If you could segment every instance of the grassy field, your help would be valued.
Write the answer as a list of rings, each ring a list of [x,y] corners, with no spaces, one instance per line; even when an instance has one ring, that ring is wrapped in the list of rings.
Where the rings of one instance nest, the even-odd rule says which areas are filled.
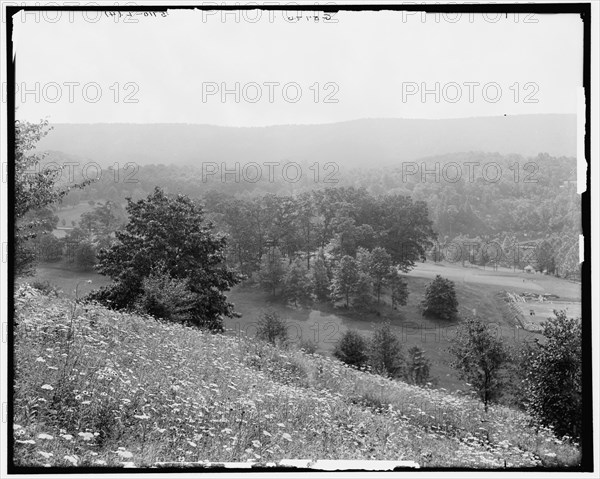
[[[94,289],[104,286],[110,283],[110,279],[92,271],[81,271],[74,269],[73,265],[63,261],[53,263],[41,263],[36,270],[36,275],[32,278],[25,278],[20,282],[46,281],[63,291],[66,296],[71,298],[75,298],[75,291],[77,288],[78,297],[82,297]],[[88,279],[92,281],[92,284],[87,283]]]
[[[408,282],[410,291],[409,304],[398,311],[392,312],[390,306],[379,306],[379,313],[348,312],[342,309],[335,309],[329,304],[316,305],[317,309],[295,309],[288,307],[281,301],[258,289],[243,286],[235,288],[228,296],[243,317],[236,319],[226,319],[225,326],[231,330],[229,334],[255,336],[257,320],[263,311],[274,310],[289,323],[287,330],[291,341],[310,340],[317,346],[317,352],[331,355],[338,340],[347,329],[357,329],[367,337],[372,333],[373,326],[388,319],[402,340],[405,351],[413,345],[421,347],[432,362],[432,373],[438,380],[438,386],[450,389],[467,389],[462,382],[458,381],[449,365],[449,355],[447,350],[456,328],[455,324],[448,324],[422,317],[418,309],[421,294],[428,281],[420,278],[410,278]],[[498,306],[494,306],[492,310],[497,321],[504,322]],[[468,294],[463,288],[459,288],[459,300],[464,301]],[[480,307],[496,299],[477,300]],[[506,335],[514,334],[513,329],[507,327],[503,329]]]
[[[233,335],[246,334],[253,337],[256,330],[256,323],[262,311],[273,310],[288,321],[288,333],[292,341],[310,340],[317,344],[317,352],[331,355],[337,341],[347,329],[356,329],[368,336],[376,324],[388,319],[402,340],[405,351],[415,345],[423,349],[432,363],[432,374],[437,380],[437,386],[450,390],[468,390],[467,386],[456,377],[456,373],[449,365],[451,358],[448,352],[450,342],[456,333],[456,323],[426,318],[421,315],[419,305],[426,287],[437,273],[454,281],[461,315],[476,315],[496,328],[497,333],[511,346],[540,337],[536,332],[525,331],[517,326],[501,292],[509,287],[512,291],[554,292],[559,291],[575,298],[580,286],[561,279],[540,275],[533,279],[530,274],[507,271],[494,272],[451,265],[421,263],[406,276],[409,292],[408,304],[395,311],[391,311],[389,298],[385,296],[381,299],[388,304],[376,306],[375,311],[365,312],[348,311],[342,308],[334,308],[329,304],[314,305],[312,309],[294,309],[285,305],[279,298],[274,297],[257,287],[238,286],[227,295],[243,318],[226,320],[226,326]],[[548,316],[553,316],[550,309]]]
[[[421,388],[346,367],[341,362],[319,355],[310,355],[293,349],[283,350],[255,340],[205,333],[199,330],[96,307],[77,307],[71,299],[48,297],[25,285],[15,294],[16,318],[15,336],[14,459],[20,466],[59,467],[153,466],[158,463],[184,464],[191,462],[248,462],[275,465],[284,459],[393,460],[413,461],[422,467],[508,468],[577,466],[581,458],[577,446],[553,436],[549,430],[532,428],[528,415],[494,404],[486,414],[480,402],[462,395]]]
[[[550,275],[526,273],[518,270],[516,272],[509,268],[499,268],[497,272],[491,269],[473,266],[463,267],[456,263],[427,263],[418,263],[408,275],[428,278],[432,279],[437,273],[458,283],[474,285],[486,285],[493,286],[498,289],[511,290],[518,292],[526,292],[555,294],[563,301],[581,301],[581,284],[563,279]]]

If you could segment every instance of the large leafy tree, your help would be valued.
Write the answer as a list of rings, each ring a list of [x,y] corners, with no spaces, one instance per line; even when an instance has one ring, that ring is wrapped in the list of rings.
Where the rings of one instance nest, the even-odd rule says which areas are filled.
[[[129,222],[122,231],[116,231],[116,241],[109,249],[99,251],[97,271],[114,279],[112,284],[92,294],[92,299],[97,299],[116,308],[132,308],[143,293],[143,281],[156,271],[155,265],[160,265],[163,273],[170,278],[188,281],[189,288],[195,299],[190,320],[193,324],[215,330],[223,330],[223,316],[235,317],[232,303],[227,302],[224,292],[240,281],[238,275],[226,267],[224,257],[226,238],[214,233],[212,224],[204,222],[203,208],[185,195],[167,196],[158,186],[147,198],[135,202],[129,198],[126,209],[129,215]]]
[[[545,341],[536,340],[527,346],[524,363],[527,403],[528,409],[543,425],[552,426],[558,436],[569,435],[575,438],[580,438],[582,422],[582,351],[581,347],[582,333],[580,318],[568,318],[564,311],[554,311],[555,316],[544,323],[543,333]]]
[[[409,271],[419,259],[424,260],[426,251],[432,246],[436,235],[432,228],[432,223],[429,217],[426,203],[422,201],[414,201],[408,196],[388,195],[378,198],[373,209],[373,214],[375,218],[373,228],[379,231],[379,243],[391,256],[392,262],[405,272]]]
[[[440,275],[436,275],[435,279],[427,286],[424,298],[421,304],[423,316],[432,316],[448,320],[455,318],[458,311],[458,303],[454,287],[454,283],[450,280],[444,278]]]
[[[490,326],[475,318],[471,318],[460,324],[450,350],[454,358],[452,366],[458,370],[460,378],[468,382],[476,392],[483,403],[487,413],[489,403],[496,400],[501,394],[503,383],[502,371],[509,358],[509,354],[503,343],[490,328]]]

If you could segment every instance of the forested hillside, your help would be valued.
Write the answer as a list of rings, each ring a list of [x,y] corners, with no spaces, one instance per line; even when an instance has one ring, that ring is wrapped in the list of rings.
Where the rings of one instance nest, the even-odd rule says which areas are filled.
[[[425,204],[437,244],[444,246],[449,242],[486,244],[493,243],[496,251],[501,245],[504,255],[488,253],[507,266],[524,267],[529,262],[514,251],[518,246],[540,250],[540,261],[534,267],[564,276],[579,275],[578,235],[581,230],[580,198],[576,190],[576,162],[574,158],[554,157],[544,154],[529,158],[472,152],[427,158],[412,162],[401,162],[396,166],[351,168],[295,163],[283,163],[264,170],[257,181],[248,181],[250,173],[243,164],[217,165],[216,171],[205,166],[126,165],[110,170],[103,170],[100,179],[84,190],[74,190],[64,200],[66,207],[90,200],[120,203],[128,196],[139,199],[150,193],[157,184],[169,192],[186,194],[205,203],[206,209],[219,228],[234,237],[231,245],[239,259],[251,249],[249,242],[257,242],[251,261],[257,262],[265,251],[266,241],[284,242],[287,254],[323,247],[337,235],[354,236],[354,247],[376,244],[377,228],[372,223],[380,212],[375,207],[376,201],[405,201],[393,197],[410,197],[412,202]],[[484,264],[493,260],[478,252],[471,255],[461,254],[461,259]],[[97,170],[88,167],[85,173],[76,166],[73,170],[74,177],[93,177]],[[74,161],[72,157],[55,153],[50,157],[59,164]],[[290,181],[292,171],[301,173],[297,180]],[[245,245],[235,243],[237,235]],[[63,181],[68,179],[63,170]]]

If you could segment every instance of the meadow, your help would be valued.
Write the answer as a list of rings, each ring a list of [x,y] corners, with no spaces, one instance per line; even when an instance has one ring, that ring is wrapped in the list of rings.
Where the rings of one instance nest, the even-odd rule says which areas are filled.
[[[81,298],[93,290],[110,283],[110,278],[101,275],[93,271],[84,271],[76,269],[73,265],[63,261],[48,263],[41,263],[36,269],[36,275],[32,278],[28,278],[20,279],[19,282],[33,282],[37,281],[42,282],[47,282],[51,285],[62,291],[66,297],[75,298],[77,289],[77,297]]]
[[[498,271],[480,268],[465,268],[456,264],[442,263],[419,263],[406,277],[409,293],[407,305],[391,310],[389,296],[384,294],[380,305],[375,304],[363,310],[346,310],[342,308],[334,308],[330,303],[318,303],[306,309],[289,307],[279,296],[274,296],[264,291],[257,285],[238,285],[227,295],[243,317],[224,320],[230,334],[254,336],[258,319],[264,311],[273,310],[288,322],[288,333],[292,342],[310,341],[315,344],[317,352],[327,355],[331,355],[338,340],[347,329],[355,329],[369,337],[375,325],[388,319],[401,340],[405,351],[414,346],[421,347],[432,363],[431,370],[435,385],[446,389],[468,391],[468,386],[458,379],[455,370],[450,367],[451,358],[448,348],[456,333],[457,323],[423,317],[420,308],[424,290],[437,273],[455,281],[460,316],[476,315],[486,322],[493,325],[498,336],[502,336],[509,347],[519,347],[523,341],[532,341],[542,336],[538,333],[522,329],[514,320],[514,316],[504,299],[503,290],[559,293],[567,298],[574,299],[580,297],[581,285],[547,275],[532,275],[503,268]],[[550,309],[547,316],[553,316]]]
[[[45,295],[24,283],[15,294],[16,319],[15,334],[14,458],[17,464],[30,466],[149,467],[158,463],[245,462],[272,466],[285,459],[408,460],[422,467],[512,468],[517,467],[565,467],[579,464],[579,448],[568,440],[555,437],[550,430],[533,426],[527,414],[494,404],[486,414],[480,402],[467,395],[409,385],[351,368],[332,358],[291,348],[279,349],[251,338],[212,334],[184,326],[157,321],[151,317],[115,312],[102,307],[81,304],[63,296]]]

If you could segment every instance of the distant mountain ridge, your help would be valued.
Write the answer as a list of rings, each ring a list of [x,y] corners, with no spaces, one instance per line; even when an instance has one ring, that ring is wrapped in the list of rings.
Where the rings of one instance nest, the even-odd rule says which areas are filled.
[[[38,144],[38,149],[58,151],[105,165],[115,163],[134,162],[141,165],[152,164],[198,164],[202,162],[256,162],[260,164],[269,161],[327,162],[332,161],[344,166],[378,166],[404,161],[410,161],[429,156],[470,151],[478,151],[531,156],[544,152],[554,156],[576,156],[577,116],[564,114],[548,114],[430,120],[426,119],[365,119],[319,125],[283,125],[263,127],[230,127],[189,124],[53,124],[54,130]]]

